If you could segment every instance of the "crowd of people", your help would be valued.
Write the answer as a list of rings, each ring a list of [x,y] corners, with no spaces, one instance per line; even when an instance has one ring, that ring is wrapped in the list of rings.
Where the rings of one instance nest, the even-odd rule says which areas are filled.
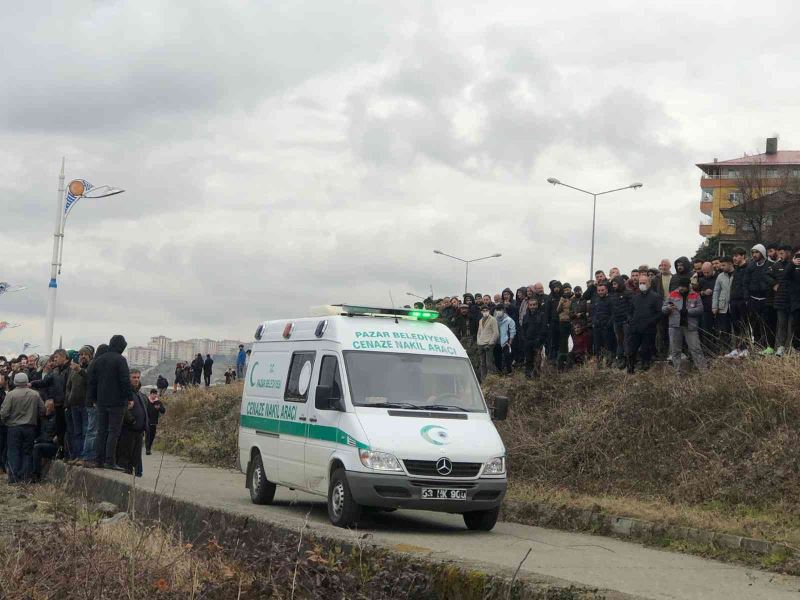
[[[626,369],[629,373],[650,368],[655,360],[666,360],[680,371],[689,357],[696,368],[705,369],[710,358],[722,356],[731,359],[745,358],[756,349],[760,354],[781,356],[798,348],[800,321],[800,247],[774,243],[754,245],[750,251],[736,247],[730,256],[719,256],[707,261],[682,257],[674,261],[662,259],[657,268],[642,264],[625,273],[615,266],[607,273],[601,270],[583,287],[556,280],[550,281],[546,292],[542,282],[495,294],[469,293],[416,304],[437,308],[441,320],[460,338],[477,346],[477,368],[482,379],[491,373],[509,373],[515,368],[523,369],[529,377],[539,376],[543,358],[561,371],[594,359],[599,365]]]
[[[58,349],[49,356],[20,355],[10,360],[0,356],[0,472],[7,473],[10,483],[37,481],[41,477],[44,461],[55,458],[64,460],[70,464],[90,468],[104,468],[142,476],[142,449],[150,455],[159,419],[167,410],[161,394],[167,387],[158,386],[145,393],[141,385],[141,371],[130,368],[123,354],[127,344],[123,335],[114,335],[108,343],[97,346],[86,345],[77,350]]]

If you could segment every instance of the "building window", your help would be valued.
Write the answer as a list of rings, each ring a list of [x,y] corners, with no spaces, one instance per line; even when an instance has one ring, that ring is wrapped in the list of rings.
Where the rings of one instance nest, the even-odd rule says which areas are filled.
[[[713,202],[713,189],[703,189],[702,192],[701,201],[704,202]]]
[[[778,176],[778,170],[774,168],[771,168],[766,170],[766,177],[771,178],[777,178]]]
[[[725,221],[727,225],[728,226],[734,228],[736,227],[736,220],[732,218],[726,218]]]
[[[728,195],[728,200],[732,202],[737,202],[741,200],[741,193],[739,192],[730,192]]]
[[[735,169],[726,169],[724,173],[724,176],[730,178],[734,178],[738,177],[738,171]]]

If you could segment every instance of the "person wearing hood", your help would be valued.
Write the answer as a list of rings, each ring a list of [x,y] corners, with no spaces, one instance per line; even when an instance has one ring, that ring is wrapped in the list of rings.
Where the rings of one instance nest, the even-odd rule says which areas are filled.
[[[695,365],[699,369],[706,369],[706,362],[702,350],[699,335],[699,323],[703,313],[703,305],[700,295],[691,289],[691,280],[688,275],[682,274],[673,278],[677,286],[675,290],[670,293],[668,300],[663,303],[662,310],[669,320],[670,354],[673,366],[677,372],[681,373],[683,343],[686,342],[690,354]]]
[[[667,291],[672,292],[678,288],[678,282],[676,278],[683,276],[692,277],[692,262],[685,256],[681,256],[674,261],[675,277],[671,277]]]
[[[89,371],[89,398],[95,400],[97,415],[97,429],[95,465],[99,468],[107,468],[120,471],[124,470],[116,464],[116,448],[120,435],[125,411],[131,395],[130,373],[127,361],[122,355],[127,345],[125,338],[121,335],[114,335],[110,340],[107,351],[101,355],[98,348],[98,355]]]
[[[494,351],[499,339],[499,331],[496,319],[491,314],[488,305],[483,305],[481,309],[481,319],[479,323],[477,335],[477,344],[479,356],[479,373],[482,383],[489,374],[495,374],[496,370],[494,356]]]
[[[547,297],[544,304],[544,310],[548,326],[548,337],[545,348],[545,353],[547,358],[551,363],[555,364],[557,360],[559,345],[559,333],[558,306],[561,299],[562,283],[557,280],[550,280],[549,285],[550,293]]]
[[[167,388],[168,390],[169,385],[168,381],[163,375],[159,373],[157,378],[156,387],[160,396],[165,395]]]
[[[86,402],[88,383],[88,369],[93,353],[91,346],[84,346],[79,350],[77,359],[70,363],[70,373],[66,389],[66,402],[72,422],[72,436],[70,448],[73,459],[73,463],[77,463],[84,459],[82,453],[86,432],[88,428],[88,416]]]
[[[481,311],[480,307],[476,302],[475,296],[467,292],[464,296],[464,303],[467,307],[467,323],[470,339],[474,341],[477,339],[477,334],[480,318],[481,320]]]
[[[744,275],[744,283],[745,291],[748,301],[748,312],[749,322],[753,335],[754,343],[763,348],[763,354],[767,355],[775,353],[768,341],[767,326],[769,319],[769,309],[768,302],[771,296],[773,283],[769,274],[770,263],[768,262],[764,245],[756,243],[751,250],[751,260],[746,267]]]
[[[510,374],[512,369],[512,348],[516,332],[516,327],[513,320],[505,314],[505,305],[501,303],[495,307],[495,318],[497,322],[499,334],[499,353],[498,370],[506,374]]]

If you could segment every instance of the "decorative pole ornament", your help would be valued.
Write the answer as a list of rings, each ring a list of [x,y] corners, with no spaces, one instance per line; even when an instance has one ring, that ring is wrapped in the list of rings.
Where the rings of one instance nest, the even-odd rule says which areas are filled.
[[[6,329],[19,327],[21,325],[14,323],[10,323],[6,321],[0,321],[0,332],[4,331]]]
[[[16,285],[9,284],[8,282],[4,282],[0,281],[0,295],[3,295],[5,293],[20,291],[27,289],[26,286]]]
[[[52,341],[56,306],[57,278],[61,270],[63,250],[64,229],[67,216],[78,201],[82,198],[101,198],[123,193],[123,189],[107,186],[94,186],[84,179],[73,179],[65,189],[64,183],[65,179],[64,171],[65,161],[63,157],[59,179],[53,251],[51,265],[51,275],[48,287],[48,303],[46,320],[44,346],[47,353],[53,352]]]

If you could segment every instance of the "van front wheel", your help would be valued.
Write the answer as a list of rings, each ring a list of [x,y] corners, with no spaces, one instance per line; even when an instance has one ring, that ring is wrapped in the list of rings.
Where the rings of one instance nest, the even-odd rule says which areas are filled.
[[[463,517],[466,525],[469,530],[484,531],[489,531],[493,529],[498,519],[500,508],[463,513]]]
[[[264,467],[259,452],[253,458],[253,463],[250,475],[250,495],[252,503],[260,505],[272,504],[276,490],[276,485],[268,481]]]
[[[328,498],[328,509],[329,517],[332,523],[337,526],[347,528],[352,526],[357,523],[361,515],[361,506],[355,502],[351,494],[344,469],[340,468],[334,471],[330,480]]]

